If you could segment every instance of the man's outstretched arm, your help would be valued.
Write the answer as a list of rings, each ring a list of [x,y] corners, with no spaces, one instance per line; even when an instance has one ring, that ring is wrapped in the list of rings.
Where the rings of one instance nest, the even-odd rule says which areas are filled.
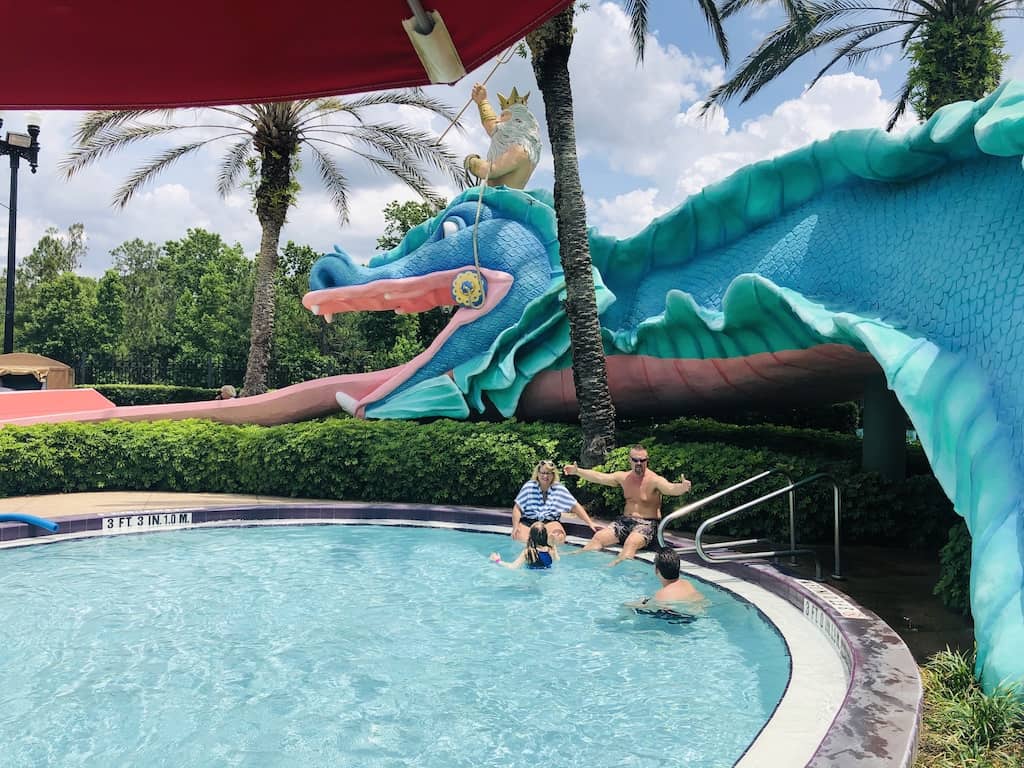
[[[563,469],[563,474],[567,476],[577,476],[585,480],[599,484],[613,487],[621,485],[619,478],[619,473],[606,473],[588,469],[580,468],[575,464],[567,464]]]
[[[680,496],[689,492],[692,488],[692,484],[682,473],[678,482],[671,482],[661,476],[657,476],[656,483],[656,487],[661,491],[663,495],[672,496]]]

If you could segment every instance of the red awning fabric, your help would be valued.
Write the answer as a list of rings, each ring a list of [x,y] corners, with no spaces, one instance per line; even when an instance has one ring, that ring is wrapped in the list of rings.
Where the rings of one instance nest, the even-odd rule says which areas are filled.
[[[121,109],[261,102],[350,93],[427,84],[429,80],[401,22],[413,15],[406,0],[285,0],[178,0],[174,3],[128,2],[121,0],[40,0],[24,6],[24,18],[13,5],[7,16],[9,30],[2,50],[7,72],[0,92],[0,109]],[[492,0],[425,0],[423,8],[440,12],[467,72],[484,63],[572,1],[568,0],[517,0],[501,4]]]

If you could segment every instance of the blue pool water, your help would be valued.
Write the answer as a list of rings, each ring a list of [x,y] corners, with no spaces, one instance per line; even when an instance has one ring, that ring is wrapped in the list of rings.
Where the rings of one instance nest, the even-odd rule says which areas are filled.
[[[790,668],[784,642],[754,609],[705,584],[697,585],[711,602],[706,615],[691,624],[675,625],[625,612],[620,605],[658,587],[650,565],[641,561],[605,569],[610,556],[591,553],[564,558],[549,571],[512,571],[489,564],[486,554],[497,549],[509,561],[520,550],[507,537],[442,530],[357,526],[321,526],[199,530],[95,539],[0,552],[0,765],[7,767],[218,766],[415,768],[677,766],[716,768],[733,765],[757,734],[784,691]]]

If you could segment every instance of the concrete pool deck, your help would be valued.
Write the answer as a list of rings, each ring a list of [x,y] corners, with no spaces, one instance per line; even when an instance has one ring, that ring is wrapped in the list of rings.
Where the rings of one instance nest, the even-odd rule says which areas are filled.
[[[916,665],[900,638],[879,617],[849,602],[841,593],[827,586],[788,576],[765,562],[733,563],[712,568],[700,561],[683,556],[687,575],[711,582],[754,604],[783,635],[793,660],[791,682],[771,721],[737,764],[740,768],[767,766],[909,768],[913,761],[920,714],[921,687]],[[224,494],[182,494],[156,491],[120,492],[112,491],[0,499],[0,512],[32,515],[61,522],[61,531],[53,535],[20,522],[0,523],[0,544],[3,548],[107,535],[209,527],[296,524],[346,524],[429,525],[492,533],[508,532],[509,510],[434,505],[346,502]],[[590,530],[568,517],[563,521],[571,537],[589,538]],[[670,543],[681,547],[689,542],[676,538]]]

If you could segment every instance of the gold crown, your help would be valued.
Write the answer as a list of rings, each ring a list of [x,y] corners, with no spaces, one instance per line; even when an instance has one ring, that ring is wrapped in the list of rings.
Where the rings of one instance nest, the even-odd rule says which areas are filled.
[[[526,106],[530,93],[528,92],[524,95],[520,96],[516,88],[514,86],[508,98],[498,92],[498,97],[500,108],[503,111],[514,105],[519,104]]]

